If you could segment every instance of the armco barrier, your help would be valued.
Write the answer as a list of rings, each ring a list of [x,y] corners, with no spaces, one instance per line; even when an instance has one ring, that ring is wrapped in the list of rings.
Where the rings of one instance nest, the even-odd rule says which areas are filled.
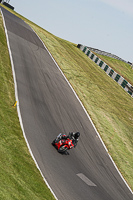
[[[122,87],[123,87],[123,89],[131,95],[132,98],[133,96],[133,86],[128,82],[120,75],[111,68],[104,62],[93,53],[91,52],[89,48],[83,45],[79,44],[76,46],[81,50],[93,61],[105,71],[107,75],[108,75],[114,80]]]
[[[97,53],[97,54],[106,56],[117,59],[118,60],[120,60],[126,63],[131,65],[132,63],[131,64],[128,60],[128,62],[117,56],[111,53],[106,52],[95,48],[90,47],[86,47],[91,51]]]

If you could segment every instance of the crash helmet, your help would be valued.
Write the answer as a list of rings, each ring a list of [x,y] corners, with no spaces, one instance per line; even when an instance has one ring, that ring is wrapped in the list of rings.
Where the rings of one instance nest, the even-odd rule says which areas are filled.
[[[78,139],[79,135],[80,137],[80,132],[76,132],[74,135],[74,138],[77,139]]]

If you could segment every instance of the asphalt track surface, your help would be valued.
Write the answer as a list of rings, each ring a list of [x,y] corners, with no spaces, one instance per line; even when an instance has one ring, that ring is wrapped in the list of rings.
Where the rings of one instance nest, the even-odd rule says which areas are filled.
[[[67,82],[62,74],[41,42],[31,28],[22,20],[18,18],[6,10],[1,7],[4,17],[11,51],[13,60],[16,77],[18,97],[19,97],[19,106],[22,118],[25,134],[31,149],[42,173],[56,196],[60,200],[129,200],[133,199],[133,195],[123,180],[114,166],[99,138],[95,130],[81,105]],[[68,156],[59,154],[51,144],[51,143],[60,132],[65,133],[69,133],[69,131],[80,131],[81,135],[79,142],[76,148],[71,150]]]

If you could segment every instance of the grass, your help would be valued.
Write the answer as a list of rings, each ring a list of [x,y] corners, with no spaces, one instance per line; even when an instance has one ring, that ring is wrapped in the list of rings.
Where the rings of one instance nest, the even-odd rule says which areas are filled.
[[[86,108],[103,140],[108,149],[109,152],[123,176],[126,180],[131,188],[133,189],[133,134],[133,100],[129,94],[127,93],[98,66],[91,60],[80,50],[74,44],[57,37],[26,19],[20,16],[32,27],[44,42],[74,89]],[[15,102],[14,95],[13,82],[11,72],[9,57],[6,54],[4,58],[2,53],[0,60],[2,59],[5,64],[2,64],[4,71],[7,60],[9,64],[8,69],[2,75],[2,80],[7,72],[9,73],[8,78],[4,79],[3,86],[7,88],[2,90],[3,99],[0,105],[4,104],[0,111],[3,109],[0,121],[5,121],[3,125],[0,124],[0,127],[3,131],[3,138],[5,135],[5,156],[9,157],[7,161],[10,168],[14,166],[14,163],[20,163],[19,157],[16,162],[16,151],[13,152],[12,142],[17,149],[17,146],[18,141],[23,144],[18,147],[17,152],[25,150],[25,156],[20,154],[25,164],[22,169],[17,170],[20,164],[14,169],[14,179],[19,176],[18,184],[24,181],[23,176],[21,176],[20,171],[25,174],[26,172],[27,165],[33,165],[30,169],[33,176],[38,176],[40,181],[42,180],[31,159],[29,162],[30,157],[22,135],[17,116],[16,110],[11,108],[11,105]],[[25,187],[27,187],[27,194],[29,191],[29,197],[34,190],[31,191],[28,187],[32,187],[29,183],[25,183]],[[122,64],[118,62],[117,68],[118,72]],[[12,188],[16,190],[16,186],[10,182],[10,187],[15,186]],[[41,183],[38,180],[37,185],[41,184],[42,189],[45,184]],[[127,70],[124,64],[123,67],[122,73]],[[8,145],[8,137],[11,138],[9,148]],[[3,178],[8,179],[3,171]],[[4,166],[1,162],[0,166],[3,170]],[[9,169],[9,177],[13,172]],[[12,88],[12,93],[9,87],[9,84]],[[2,192],[4,195],[4,185]],[[17,187],[18,192],[21,187]],[[7,105],[4,99],[7,99]],[[9,181],[4,184],[8,185]],[[4,152],[4,148],[2,147],[2,151]],[[12,191],[8,191],[9,195]],[[7,152],[6,152],[8,148],[10,150]],[[14,141],[18,138],[17,142]],[[9,97],[11,98],[9,102]]]

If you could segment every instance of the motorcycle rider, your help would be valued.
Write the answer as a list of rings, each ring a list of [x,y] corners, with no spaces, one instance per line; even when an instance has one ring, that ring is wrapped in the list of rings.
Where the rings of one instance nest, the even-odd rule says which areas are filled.
[[[80,135],[80,132],[69,132],[68,136],[67,136],[64,134],[61,139],[67,139],[67,138],[71,139],[74,146],[75,148],[78,142],[78,139]]]

